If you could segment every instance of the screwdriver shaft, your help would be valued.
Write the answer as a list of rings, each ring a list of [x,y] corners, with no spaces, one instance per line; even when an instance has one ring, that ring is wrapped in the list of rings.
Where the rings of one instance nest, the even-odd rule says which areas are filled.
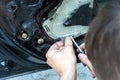
[[[75,45],[78,49],[80,53],[84,53],[83,52],[78,45],[72,36],[70,37]]]

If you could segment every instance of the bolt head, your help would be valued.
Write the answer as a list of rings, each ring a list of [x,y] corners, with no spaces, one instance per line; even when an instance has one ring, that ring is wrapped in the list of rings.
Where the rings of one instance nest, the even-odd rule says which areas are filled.
[[[40,38],[39,38],[37,42],[39,44],[40,44],[44,43],[44,39]]]
[[[25,39],[29,36],[25,33],[22,33],[21,37],[24,39]]]

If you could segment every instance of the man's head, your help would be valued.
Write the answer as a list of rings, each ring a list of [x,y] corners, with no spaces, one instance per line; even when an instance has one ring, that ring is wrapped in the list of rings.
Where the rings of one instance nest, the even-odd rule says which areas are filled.
[[[120,72],[120,41],[120,0],[114,0],[114,1],[108,4],[97,16],[93,21],[90,26],[90,28],[87,35],[86,36],[86,47],[88,54],[88,56],[92,63],[96,74],[98,78],[98,79],[103,80],[119,80],[120,78],[119,76]]]

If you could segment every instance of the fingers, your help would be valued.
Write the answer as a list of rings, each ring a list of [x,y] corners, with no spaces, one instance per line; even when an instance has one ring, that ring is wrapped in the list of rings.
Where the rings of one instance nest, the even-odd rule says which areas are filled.
[[[83,54],[79,54],[78,56],[81,62],[87,66],[88,66],[89,69],[91,73],[93,78],[95,78],[96,75],[95,75],[92,64],[91,63],[87,56],[88,55]]]
[[[63,49],[64,49],[64,47],[68,46],[73,47],[72,41],[70,37],[68,37],[65,39],[65,43],[64,43],[61,41],[54,43],[49,49],[46,55],[46,58],[53,55],[55,53],[52,51],[59,51]]]
[[[61,41],[54,43],[49,49],[46,54],[46,58],[51,57],[53,54],[54,56],[54,51],[60,50],[64,45],[65,44]]]
[[[86,55],[87,53],[85,46],[85,43],[82,43],[79,47],[83,50]]]
[[[72,41],[70,37],[67,37],[65,40],[65,46],[73,46],[73,45]]]
[[[58,50],[62,47],[63,49],[64,45],[63,41],[60,41],[55,43],[48,49],[51,50]],[[69,37],[68,36],[65,40],[65,46],[72,46],[73,45],[72,42],[71,38]]]
[[[82,43],[80,46],[80,48],[84,50],[85,48],[85,43]]]
[[[61,41],[54,43],[50,48],[49,50],[60,50],[58,49],[64,46],[64,43]]]

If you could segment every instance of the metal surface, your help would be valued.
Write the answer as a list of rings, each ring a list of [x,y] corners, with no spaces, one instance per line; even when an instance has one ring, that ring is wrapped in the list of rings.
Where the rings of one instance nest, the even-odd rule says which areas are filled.
[[[59,80],[59,77],[57,73],[52,69],[44,71],[38,71],[26,73],[19,75],[8,77],[1,80]],[[80,62],[78,65],[77,63],[77,72],[76,76],[77,74],[77,79],[75,80],[96,80],[98,79],[93,79],[88,68],[88,67],[83,66]]]
[[[30,71],[37,69],[41,69],[42,70],[50,68],[47,64],[46,62],[46,58],[45,56],[47,51],[52,44],[57,41],[62,37],[66,37],[67,35],[74,34],[77,43],[81,43],[84,39],[83,34],[85,34],[88,28],[88,24],[90,23],[94,16],[93,17],[94,12],[93,5],[93,0],[0,0],[0,27],[0,63],[5,61],[7,65],[3,66],[4,65],[0,64],[0,77],[3,77]],[[51,23],[48,23],[46,22],[50,19]],[[49,34],[46,30],[51,31],[49,32],[53,34]],[[52,22],[55,25],[51,26],[51,24]],[[68,8],[72,8],[67,11],[67,7]],[[43,25],[47,23],[47,25],[48,26]],[[60,23],[60,25],[56,24],[56,23]],[[56,37],[53,37],[54,35],[55,34]]]

